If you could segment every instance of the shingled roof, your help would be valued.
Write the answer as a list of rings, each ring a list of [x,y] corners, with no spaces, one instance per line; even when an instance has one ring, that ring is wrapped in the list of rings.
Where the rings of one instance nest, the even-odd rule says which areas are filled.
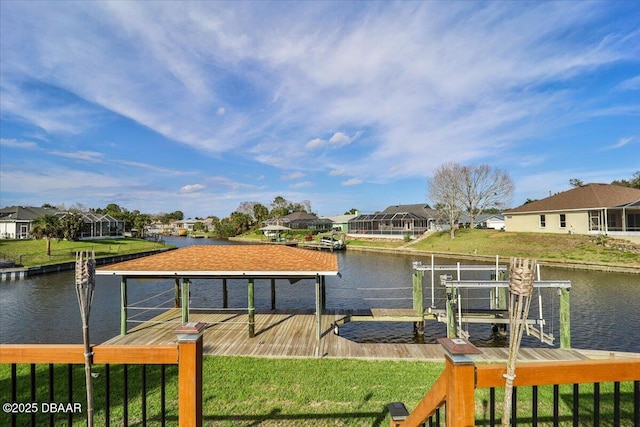
[[[96,269],[98,275],[113,275],[147,277],[265,277],[271,278],[312,277],[319,275],[338,275],[338,257],[333,253],[295,248],[278,245],[194,245],[149,256],[106,266]]]
[[[554,211],[609,208],[622,206],[640,200],[640,190],[633,188],[609,184],[603,184],[591,183],[563,192],[554,195],[544,199],[525,204],[517,208],[505,211],[504,214],[520,213]]]

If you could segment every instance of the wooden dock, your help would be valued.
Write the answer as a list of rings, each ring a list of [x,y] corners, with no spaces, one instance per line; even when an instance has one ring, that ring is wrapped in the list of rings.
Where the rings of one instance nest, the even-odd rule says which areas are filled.
[[[398,360],[402,359],[443,361],[444,355],[442,347],[437,344],[401,344],[357,343],[333,333],[335,324],[345,318],[345,313],[327,310],[322,316],[322,336],[320,340],[315,339],[316,317],[312,310],[255,310],[255,338],[249,338],[247,332],[248,314],[243,310],[208,309],[191,311],[189,321],[202,322],[208,325],[204,333],[204,354],[209,355],[243,356],[281,358],[294,357],[314,357]],[[103,344],[136,345],[159,345],[176,343],[175,329],[181,322],[181,309],[171,309],[151,320],[134,327],[124,336],[118,335]],[[640,358],[640,354],[619,352],[568,350],[545,348],[521,348],[519,358],[522,361],[574,360],[621,358]],[[505,361],[508,356],[508,348],[482,348],[483,353],[473,357],[479,361]]]

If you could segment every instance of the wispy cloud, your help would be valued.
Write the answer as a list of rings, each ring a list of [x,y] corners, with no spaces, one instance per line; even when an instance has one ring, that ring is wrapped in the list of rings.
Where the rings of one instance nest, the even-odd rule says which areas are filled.
[[[313,186],[313,183],[310,181],[302,181],[304,182],[299,182],[291,185],[289,186],[291,189],[295,189],[308,188]]]
[[[71,159],[93,163],[99,163],[103,162],[104,157],[103,153],[92,151],[83,151],[69,152],[55,151],[49,151],[50,154]]]
[[[602,148],[602,150],[612,150],[621,148],[626,146],[629,144],[636,142],[637,140],[636,138],[628,137],[627,137],[619,139],[616,143]]]
[[[284,181],[296,180],[301,178],[305,176],[305,173],[301,172],[292,172],[281,176],[279,180]]]
[[[291,190],[326,186],[330,191],[367,182],[382,185],[403,179],[422,179],[442,163],[453,160],[463,163],[493,162],[533,174],[552,167],[549,163],[566,155],[557,135],[575,135],[587,144],[575,124],[590,126],[593,121],[638,119],[640,105],[633,95],[640,87],[640,76],[629,68],[637,64],[640,33],[637,29],[638,10],[623,3],[575,2],[487,2],[373,2],[369,3],[329,2],[153,2],[0,2],[1,36],[0,97],[3,125],[3,148],[30,150],[80,168],[84,161],[96,166],[94,178],[104,175],[125,183],[135,174],[161,194],[162,187],[207,193],[211,200],[242,200],[242,193],[269,195]],[[612,126],[610,152],[637,142],[635,131]],[[591,140],[583,152],[594,153],[603,142]],[[22,134],[7,131],[6,123],[23,129]],[[28,135],[42,135],[38,143],[30,142]],[[264,176],[256,187],[253,176]],[[192,184],[179,179],[187,175]]]
[[[189,184],[191,185],[186,185],[181,188],[180,187],[179,193],[182,194],[186,194],[195,193],[203,191],[206,187],[205,185],[201,184]]]
[[[622,81],[617,87],[618,89],[623,90],[640,90],[640,76],[635,76],[635,77]]]
[[[344,186],[350,186],[359,185],[363,183],[364,182],[360,179],[353,178],[342,182],[341,185]]]
[[[23,141],[14,139],[0,138],[0,146],[3,146],[12,148],[16,148],[26,150],[37,150],[39,147],[37,143],[30,141]]]

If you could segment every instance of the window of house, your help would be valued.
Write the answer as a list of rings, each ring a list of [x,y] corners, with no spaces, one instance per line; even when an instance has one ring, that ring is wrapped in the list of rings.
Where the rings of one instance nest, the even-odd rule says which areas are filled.
[[[562,214],[558,215],[560,216],[559,220],[560,228],[566,228],[566,214]]]
[[[546,226],[546,216],[544,215],[540,215],[540,226],[541,228],[545,228]]]

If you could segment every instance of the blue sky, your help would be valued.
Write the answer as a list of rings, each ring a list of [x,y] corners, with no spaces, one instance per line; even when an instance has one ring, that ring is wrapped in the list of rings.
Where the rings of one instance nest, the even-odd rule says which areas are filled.
[[[319,215],[336,215],[355,207],[368,214],[394,204],[427,202],[427,179],[442,163],[487,164],[508,171],[517,186],[511,206],[569,188],[569,179],[577,178],[587,183],[629,178],[640,169],[640,5],[635,1],[606,2],[167,2],[0,1],[0,138],[0,206],[56,204],[101,208],[111,203],[148,213],[182,211],[189,217],[212,215],[227,216],[246,200],[269,204],[278,194],[293,202],[308,200]]]

